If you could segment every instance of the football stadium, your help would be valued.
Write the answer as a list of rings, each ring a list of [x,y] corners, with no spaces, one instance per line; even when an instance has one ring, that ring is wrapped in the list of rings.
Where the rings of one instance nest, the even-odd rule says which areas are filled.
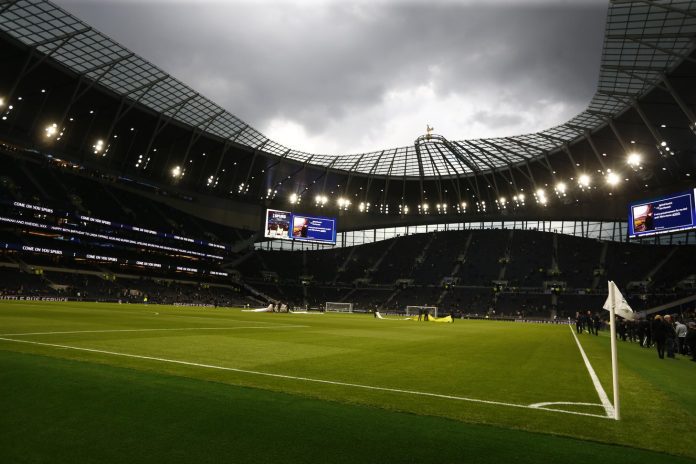
[[[324,154],[273,141],[238,113],[110,36],[58,1],[0,0],[0,461],[4,463],[149,462],[322,463],[537,462],[696,463],[696,2],[687,0],[610,0],[605,7],[593,94],[582,111],[561,123],[523,134],[469,138],[438,129],[437,119],[426,121],[405,145],[368,151]],[[199,75],[206,77],[205,61],[191,59]]]

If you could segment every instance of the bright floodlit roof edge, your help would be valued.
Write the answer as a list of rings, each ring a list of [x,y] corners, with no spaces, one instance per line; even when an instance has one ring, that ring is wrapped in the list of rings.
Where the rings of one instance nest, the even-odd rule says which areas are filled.
[[[287,148],[269,139],[258,131],[212,101],[51,2],[39,0],[0,0],[0,30],[75,72],[120,95],[138,102],[151,110],[230,142],[234,142],[268,154],[334,170],[356,172],[370,175],[402,177],[445,177],[475,174],[511,168],[548,155],[604,126],[607,121],[630,107],[637,98],[653,89],[665,74],[677,66],[693,51],[696,32],[695,0],[666,0],[658,3],[632,0],[612,0],[609,4],[597,89],[587,109],[564,123],[539,132],[507,137],[450,141],[440,137],[427,138],[419,137],[413,145],[358,154],[336,155],[311,154]]]

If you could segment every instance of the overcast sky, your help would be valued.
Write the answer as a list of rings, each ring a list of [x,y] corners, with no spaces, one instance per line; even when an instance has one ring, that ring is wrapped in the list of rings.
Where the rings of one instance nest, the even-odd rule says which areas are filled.
[[[279,143],[295,149],[315,153],[343,154],[409,145],[430,126],[450,140],[511,135],[540,130],[559,124],[583,110],[592,96],[597,81],[607,7],[607,0],[548,0],[312,1],[266,0],[262,1],[132,0],[55,0],[58,4],[211,99]]]

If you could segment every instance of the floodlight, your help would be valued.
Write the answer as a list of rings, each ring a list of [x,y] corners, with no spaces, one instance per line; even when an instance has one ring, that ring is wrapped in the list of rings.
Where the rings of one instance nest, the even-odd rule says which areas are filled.
[[[55,136],[58,132],[57,124],[56,123],[52,123],[45,127],[45,133],[47,138],[51,138]]]
[[[627,163],[632,166],[636,167],[640,166],[641,162],[641,155],[637,153],[633,152],[634,153],[630,153],[627,157]]]
[[[613,186],[618,184],[620,182],[620,178],[617,174],[613,172],[609,172],[606,176],[606,181],[609,185]]]
[[[97,140],[93,146],[94,152],[96,155],[104,150],[104,141],[102,140]]]

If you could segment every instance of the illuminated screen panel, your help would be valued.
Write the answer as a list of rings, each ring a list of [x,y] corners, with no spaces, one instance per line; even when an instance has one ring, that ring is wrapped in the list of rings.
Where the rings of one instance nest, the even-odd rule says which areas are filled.
[[[268,209],[266,215],[264,235],[266,238],[283,239],[289,239],[289,233],[292,217],[292,213],[284,211]]]
[[[633,238],[696,229],[696,188],[692,191],[646,201],[635,202],[629,205],[628,237]]]
[[[292,238],[296,240],[329,243],[335,244],[336,240],[336,222],[334,218],[319,217],[294,214],[293,219]]]
[[[312,216],[285,211],[268,209],[266,214],[264,236],[268,238],[335,244],[336,242],[336,218]]]

